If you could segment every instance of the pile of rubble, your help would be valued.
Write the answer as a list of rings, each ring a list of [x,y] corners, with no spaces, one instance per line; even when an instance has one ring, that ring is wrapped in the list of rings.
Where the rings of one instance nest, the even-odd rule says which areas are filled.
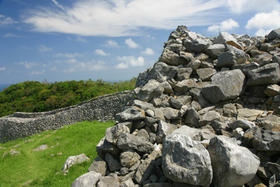
[[[233,187],[245,186],[249,187],[280,186],[280,85],[280,29],[272,31],[266,38],[233,35],[223,32],[217,37],[211,39],[190,31],[184,26],[179,26],[176,31],[172,32],[164,47],[162,55],[152,68],[139,75],[135,91],[137,98],[132,105],[116,116],[117,121],[116,125],[108,129],[105,136],[96,147],[98,156],[89,168],[89,172],[76,179],[71,187],[84,186],[111,186],[132,187],[136,186],[153,187],[192,187],[196,186]]]

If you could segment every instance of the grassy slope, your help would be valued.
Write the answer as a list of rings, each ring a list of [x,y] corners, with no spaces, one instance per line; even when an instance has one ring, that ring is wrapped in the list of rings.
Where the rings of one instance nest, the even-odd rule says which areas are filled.
[[[92,160],[97,156],[95,146],[104,135],[107,128],[113,125],[113,122],[99,123],[101,122],[83,122],[70,126],[66,126],[61,129],[53,131],[47,131],[34,136],[9,142],[4,144],[0,144],[0,187],[17,186],[21,186],[25,183],[28,183],[28,186],[56,186],[61,187],[66,186],[70,186],[74,179],[86,172],[91,163],[90,162],[74,166],[69,171],[68,175],[64,176],[61,169],[68,156],[84,153]],[[49,148],[43,151],[34,152],[33,149],[38,147],[43,144],[47,144]],[[20,151],[20,155],[10,155],[9,152],[12,149]],[[57,154],[62,152],[62,155]]]

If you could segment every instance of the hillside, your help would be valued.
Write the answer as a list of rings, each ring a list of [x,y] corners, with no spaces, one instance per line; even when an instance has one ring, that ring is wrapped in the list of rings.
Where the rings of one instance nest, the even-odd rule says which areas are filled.
[[[94,81],[90,80],[84,81],[70,81],[50,83],[43,83],[35,81],[28,81],[12,85],[0,92],[0,117],[11,114],[15,112],[40,112],[52,110],[77,104],[83,101],[86,101],[96,97],[104,95],[133,89],[135,85],[135,79],[131,79],[130,81],[117,82],[115,83],[105,82],[101,80]]]

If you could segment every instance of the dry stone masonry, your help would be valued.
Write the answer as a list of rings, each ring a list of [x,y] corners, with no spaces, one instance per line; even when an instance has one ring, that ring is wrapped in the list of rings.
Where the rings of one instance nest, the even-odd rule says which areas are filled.
[[[164,46],[163,53],[153,67],[139,75],[135,90],[136,98],[131,106],[116,115],[117,122],[115,126],[107,129],[105,136],[96,147],[98,156],[89,168],[89,172],[76,179],[71,187],[83,187],[94,186],[101,187],[110,186],[133,187],[141,186],[148,187],[264,187],[273,187],[280,186],[280,71],[280,29],[272,31],[267,37],[250,37],[246,35],[233,35],[223,32],[214,38],[208,38],[190,31],[184,26],[180,26],[172,32]]]

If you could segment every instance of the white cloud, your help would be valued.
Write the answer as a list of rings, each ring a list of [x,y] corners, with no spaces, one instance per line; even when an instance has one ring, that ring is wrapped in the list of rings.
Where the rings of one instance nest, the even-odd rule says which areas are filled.
[[[40,45],[38,49],[40,52],[48,52],[52,51],[52,48],[48,47],[44,45]]]
[[[142,50],[142,54],[147,55],[154,55],[154,53],[153,49],[149,48],[146,48],[143,52]]]
[[[275,10],[280,8],[280,4],[279,0],[268,0],[270,1],[264,0],[227,0],[228,7],[229,7],[232,12],[237,13],[245,13],[249,11],[253,11],[257,12],[262,11],[268,11]]]
[[[54,55],[54,57],[61,58],[74,58],[78,57],[83,56],[81,53],[58,53]]]
[[[79,72],[85,72],[98,71],[106,69],[105,63],[102,61],[94,62],[96,61],[83,62],[72,59],[68,62],[71,66],[67,68],[62,72],[68,73]]]
[[[59,8],[63,10],[64,10],[64,7],[60,4],[56,1],[58,0],[52,0],[53,3]]]
[[[3,25],[8,25],[18,23],[10,17],[5,16],[0,14],[0,26]]]
[[[130,38],[129,38],[125,40],[125,43],[128,47],[133,48],[138,48],[138,44]]]
[[[164,0],[158,0],[154,1],[148,0],[110,0],[106,1],[102,0],[84,0],[82,1],[75,1],[74,4],[59,10],[55,10],[45,7],[41,9],[35,9],[31,11],[29,15],[25,15],[24,22],[33,26],[34,30],[41,32],[55,32],[91,36],[130,36],[140,34],[143,27],[162,29],[174,29],[177,25],[184,24],[191,26],[199,26],[208,25],[215,22],[221,18],[217,12],[217,8],[226,7],[226,2],[219,0],[178,0],[174,1]]]
[[[0,71],[5,71],[6,69],[6,67],[0,67]]]
[[[103,50],[101,49],[96,49],[95,51],[95,55],[96,54],[100,56],[107,56],[110,55]]]
[[[223,21],[219,24],[217,24],[209,26],[207,30],[210,32],[214,32],[229,31],[235,29],[233,28],[238,28],[239,26],[238,22],[234,21],[236,20],[230,19],[228,19]]]
[[[43,71],[33,71],[32,70],[31,75],[41,75],[45,73],[45,70],[41,70]]]
[[[5,38],[20,38],[21,36],[11,33],[7,33],[2,36]]]
[[[140,67],[145,65],[145,61],[144,57],[141,56],[137,58],[133,56],[121,56],[123,57],[118,57],[117,60],[118,61],[121,63],[117,64],[116,68],[119,69],[126,69],[130,67]]]
[[[19,64],[24,66],[26,69],[30,69],[38,64],[35,64],[37,63],[31,62],[23,61],[25,62],[20,62]]]
[[[257,29],[256,35],[263,36],[269,33],[271,30],[276,29],[280,27],[280,11],[271,11],[273,12],[263,13],[265,12],[255,14],[251,19],[249,19],[246,25],[246,28],[249,29]]]
[[[119,45],[116,41],[112,40],[109,40],[105,42],[105,46],[115,48],[119,47]]]

